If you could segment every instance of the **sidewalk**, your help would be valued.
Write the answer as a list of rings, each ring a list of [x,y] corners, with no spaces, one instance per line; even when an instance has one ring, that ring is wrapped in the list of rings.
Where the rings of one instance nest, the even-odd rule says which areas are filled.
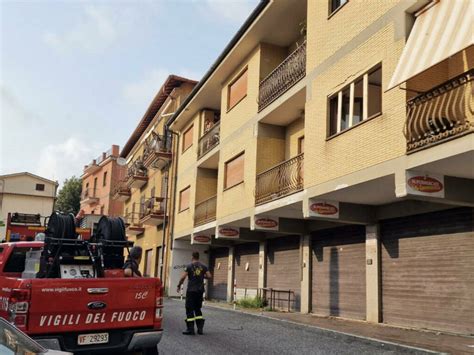
[[[425,330],[416,330],[391,326],[383,324],[374,324],[361,321],[355,321],[329,317],[321,317],[308,314],[277,312],[272,312],[237,308],[236,311],[288,322],[306,325],[323,329],[384,342],[391,343],[401,344],[406,346],[430,350],[437,352],[453,354],[474,354],[474,337],[460,336]],[[205,305],[211,307],[215,307],[229,310],[233,310],[233,306],[229,304],[221,302],[206,301]]]

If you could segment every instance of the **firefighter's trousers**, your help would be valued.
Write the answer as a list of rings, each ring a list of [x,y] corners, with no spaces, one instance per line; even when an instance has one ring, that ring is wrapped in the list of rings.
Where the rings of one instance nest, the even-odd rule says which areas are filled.
[[[185,305],[186,311],[187,321],[193,321],[203,319],[201,310],[202,306],[203,298],[203,293],[201,292],[189,292],[189,290],[186,294],[186,301]]]

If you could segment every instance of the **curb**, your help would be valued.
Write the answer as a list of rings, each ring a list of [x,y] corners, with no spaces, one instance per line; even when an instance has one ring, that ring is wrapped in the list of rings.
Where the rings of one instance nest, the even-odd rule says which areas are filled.
[[[379,343],[391,345],[417,351],[422,351],[427,353],[444,355],[450,353],[436,351],[427,349],[394,342],[389,341],[385,341],[380,339],[344,332],[303,323],[301,323],[289,320],[277,318],[266,315],[255,313],[250,312],[239,309],[234,310],[230,308],[220,306],[207,302],[203,306],[222,310],[232,312],[236,312],[257,317],[283,322],[295,325],[307,327],[330,332],[342,335],[371,341]],[[173,300],[183,302],[179,299],[171,299]]]

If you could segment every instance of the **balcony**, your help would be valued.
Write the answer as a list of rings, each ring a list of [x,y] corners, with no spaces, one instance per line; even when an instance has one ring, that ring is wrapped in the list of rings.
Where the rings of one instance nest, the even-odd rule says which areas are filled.
[[[84,169],[83,173],[86,174],[92,174],[98,171],[100,168],[99,164],[95,158],[91,163],[85,166]]]
[[[90,188],[86,188],[81,194],[81,204],[85,204],[92,205],[96,204],[99,202],[99,198],[96,193],[96,189]]]
[[[411,153],[472,132],[474,131],[474,117],[473,84],[474,70],[470,70],[462,75],[444,83],[428,92],[422,94],[407,102],[407,118],[404,129],[404,134],[407,141],[407,153]]]
[[[135,236],[140,235],[144,233],[145,229],[141,223],[139,222],[138,215],[137,213],[128,213],[124,218],[125,223],[126,227],[126,235],[129,236]]]
[[[164,205],[164,198],[160,197],[153,197],[146,200],[142,206],[140,214],[140,218],[139,223],[147,226],[156,226],[162,224],[165,218]]]
[[[206,153],[210,151],[219,144],[220,136],[220,124],[216,123],[213,127],[208,130],[200,139],[199,141],[198,154],[198,159],[205,155]]]
[[[288,160],[284,161],[260,174],[257,175],[256,180],[256,185],[255,202],[257,206],[292,194],[302,190],[304,186],[303,173],[304,154],[302,153]]]
[[[156,134],[155,132],[152,132],[150,136],[145,140],[144,145],[143,162],[145,167],[151,167],[161,169],[170,161],[172,156],[171,149],[171,137],[166,138],[165,136]]]
[[[139,189],[143,187],[148,181],[147,170],[141,159],[138,159],[129,166],[126,179],[128,187]]]
[[[210,222],[216,220],[216,206],[217,196],[214,196],[207,199],[196,204],[195,208],[194,219],[194,226],[202,225]]]
[[[131,196],[131,189],[125,183],[121,182],[115,188],[112,194],[112,199],[123,202],[128,200]]]
[[[279,97],[299,81],[306,75],[306,42],[298,47],[277,67],[266,77],[259,83],[259,93],[258,112],[262,110]]]

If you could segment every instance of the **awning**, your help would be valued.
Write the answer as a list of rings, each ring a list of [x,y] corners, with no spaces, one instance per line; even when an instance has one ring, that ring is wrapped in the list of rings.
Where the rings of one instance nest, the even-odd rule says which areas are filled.
[[[420,13],[417,18],[387,90],[391,89],[429,68],[439,63],[449,57],[474,44],[474,1],[470,0],[441,0],[425,11]]]

